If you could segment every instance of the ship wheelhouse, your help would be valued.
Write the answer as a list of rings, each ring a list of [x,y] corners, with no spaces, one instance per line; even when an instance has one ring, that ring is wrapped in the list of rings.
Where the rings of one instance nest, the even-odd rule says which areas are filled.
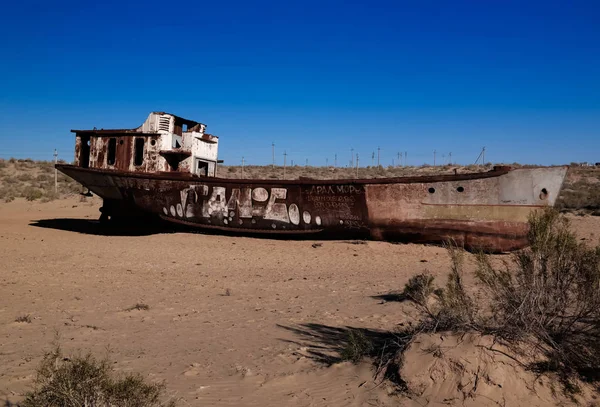
[[[218,155],[218,137],[205,132],[206,126],[201,123],[189,120],[165,112],[152,112],[142,125],[134,129],[115,129],[71,130],[76,134],[75,165],[83,168],[102,169],[135,172],[171,172],[190,173],[204,177],[215,177],[217,173]]]

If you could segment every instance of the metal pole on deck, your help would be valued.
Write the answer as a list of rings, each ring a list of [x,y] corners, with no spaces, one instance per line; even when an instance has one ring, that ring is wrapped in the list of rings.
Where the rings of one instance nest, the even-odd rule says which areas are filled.
[[[57,170],[55,166],[55,194],[57,195],[58,193],[58,187],[57,174]],[[57,163],[57,158],[58,154],[56,149],[54,149],[54,162],[56,166]]]

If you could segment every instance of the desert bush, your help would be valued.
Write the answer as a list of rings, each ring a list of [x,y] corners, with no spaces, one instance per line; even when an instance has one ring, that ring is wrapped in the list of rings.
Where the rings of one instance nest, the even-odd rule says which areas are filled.
[[[50,174],[39,174],[35,179],[36,181],[43,182],[49,182],[54,180],[53,176],[49,175]]]
[[[121,377],[117,377],[111,367],[111,363],[106,359],[98,360],[90,354],[64,357],[60,348],[56,346],[52,351],[47,353],[38,367],[33,391],[27,393],[25,399],[19,406],[24,407],[53,406],[76,407],[86,406],[107,407],[115,406],[132,407],[151,407],[174,406],[174,401],[162,402],[165,384],[147,384],[140,374],[128,374]]]
[[[9,165],[8,164],[6,160],[2,159],[0,159],[0,169],[5,168]]]
[[[477,277],[491,300],[492,314],[484,324],[498,336],[512,343],[519,342],[531,345],[546,356],[547,360],[543,364],[546,368],[559,372],[564,380],[574,373],[585,374],[600,371],[600,247],[591,247],[579,241],[570,229],[568,220],[552,209],[530,216],[529,247],[514,255],[512,265],[506,265],[502,268],[495,267],[488,256],[478,255]]]
[[[24,196],[27,201],[33,201],[39,199],[43,196],[43,192],[40,189],[32,187],[26,187],[23,191],[23,198]]]
[[[374,348],[374,343],[365,336],[364,333],[358,330],[349,330],[346,345],[342,348],[340,356],[342,360],[357,363],[366,356],[370,356]]]
[[[34,178],[31,174],[27,173],[22,173],[24,174],[20,174],[15,177],[18,181],[24,182],[28,182],[34,180]]]
[[[476,281],[484,294],[477,303],[465,289],[462,276],[465,251],[449,243],[447,249],[451,262],[450,274],[444,288],[436,288],[433,276],[426,273],[413,276],[405,286],[400,298],[412,301],[419,312],[417,323],[396,332],[396,340],[383,346],[395,346],[397,350],[396,363],[401,363],[403,353],[416,335],[421,333],[448,332],[456,333],[475,332],[491,335],[518,354],[535,361],[528,364],[529,368],[538,372],[552,372],[557,374],[567,392],[577,389],[573,385],[578,377],[600,382],[600,247],[591,247],[579,241],[571,230],[568,220],[552,209],[532,213],[529,220],[528,247],[512,255],[510,259],[501,261],[486,254],[476,254]],[[373,349],[359,337],[350,338],[340,355],[354,361],[362,354],[375,358],[383,349]]]
[[[15,322],[24,323],[31,323],[32,321],[31,317],[28,313],[27,315],[17,316],[19,317],[15,318]]]

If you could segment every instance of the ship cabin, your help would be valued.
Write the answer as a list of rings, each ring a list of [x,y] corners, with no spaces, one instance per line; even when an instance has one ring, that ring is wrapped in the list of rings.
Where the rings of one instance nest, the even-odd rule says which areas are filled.
[[[133,129],[116,129],[70,130],[76,134],[75,165],[84,168],[112,170],[131,172],[171,172],[189,173],[205,177],[215,177],[217,173],[218,155],[218,137],[205,132],[207,125],[162,112],[152,112],[140,127]]]

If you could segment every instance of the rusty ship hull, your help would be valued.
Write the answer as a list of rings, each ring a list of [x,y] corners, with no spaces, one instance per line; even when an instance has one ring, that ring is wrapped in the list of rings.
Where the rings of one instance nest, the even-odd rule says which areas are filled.
[[[60,171],[79,182],[104,200],[105,216],[116,217],[122,214],[153,214],[167,221],[199,228],[256,234],[311,235],[316,237],[351,238],[360,237],[381,240],[427,243],[441,243],[451,239],[469,249],[496,252],[510,251],[527,246],[528,214],[538,209],[554,205],[566,174],[566,167],[512,169],[500,166],[491,171],[482,173],[375,179],[333,180],[256,180],[203,177],[182,173],[150,173],[91,168],[69,165],[56,165]]]

